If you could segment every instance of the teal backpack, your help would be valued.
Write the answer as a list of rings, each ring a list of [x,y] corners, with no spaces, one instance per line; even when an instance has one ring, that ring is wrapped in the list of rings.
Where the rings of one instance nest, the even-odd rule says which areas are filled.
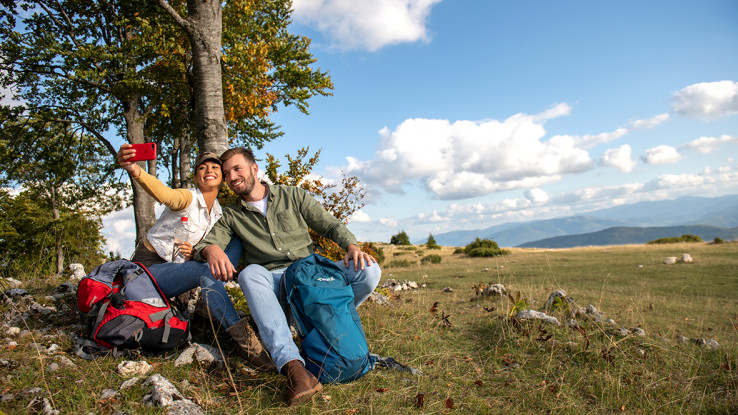
[[[301,338],[301,354],[306,363],[306,368],[323,383],[342,383],[358,379],[372,369],[376,358],[369,353],[368,346],[362,325],[354,304],[354,297],[352,289],[343,272],[332,260],[316,254],[312,254],[295,262],[288,267],[282,278],[282,289],[297,324],[297,329]]]

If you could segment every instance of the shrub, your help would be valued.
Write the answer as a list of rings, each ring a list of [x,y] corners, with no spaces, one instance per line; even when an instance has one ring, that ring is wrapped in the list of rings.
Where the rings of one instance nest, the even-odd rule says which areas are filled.
[[[439,255],[435,254],[431,254],[426,256],[421,259],[421,263],[426,263],[437,264],[441,263],[442,259],[443,258]]]
[[[724,242],[724,240],[722,238],[716,237],[713,242],[715,244],[723,244]]]
[[[647,244],[660,244],[681,243],[691,243],[702,242],[701,237],[697,235],[685,234],[680,237],[671,237],[661,238],[647,242]]]
[[[456,248],[453,253],[454,255],[458,254],[462,254],[465,253],[465,249],[463,248]]]
[[[485,257],[496,256],[505,254],[509,254],[510,252],[506,250],[504,251],[500,249],[497,243],[489,239],[484,239],[476,238],[473,242],[467,245],[464,249],[464,253],[472,257]]]
[[[364,242],[361,246],[361,250],[373,256],[377,261],[380,265],[385,260],[385,256],[382,248],[377,246],[372,242]]]
[[[432,234],[429,234],[429,236],[426,243],[426,247],[429,249],[441,249],[441,246],[438,245],[435,239]]]
[[[388,263],[387,267],[394,268],[404,267],[408,267],[417,264],[413,261],[411,261],[403,259],[404,260],[393,260]]]
[[[395,245],[411,245],[409,238],[406,232],[403,230],[397,234],[392,236],[390,242],[390,244]]]

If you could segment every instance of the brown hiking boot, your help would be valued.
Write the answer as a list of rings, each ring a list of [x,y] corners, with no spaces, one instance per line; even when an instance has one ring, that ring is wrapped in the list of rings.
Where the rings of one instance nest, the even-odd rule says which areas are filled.
[[[288,406],[292,407],[303,403],[310,399],[313,395],[322,389],[322,385],[314,375],[305,369],[302,363],[298,360],[291,360],[284,367],[284,371],[287,378],[287,387],[285,399]]]
[[[237,352],[249,362],[253,366],[264,371],[276,371],[276,367],[270,357],[254,330],[249,323],[249,318],[243,318],[234,325],[227,329],[228,333],[238,345]]]

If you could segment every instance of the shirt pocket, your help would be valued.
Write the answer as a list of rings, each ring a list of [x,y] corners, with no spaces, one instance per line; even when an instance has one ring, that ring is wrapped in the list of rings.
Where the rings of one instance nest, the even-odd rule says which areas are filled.
[[[278,223],[279,228],[284,232],[293,232],[300,229],[300,222],[296,214],[292,211],[286,211],[278,212],[276,216]]]

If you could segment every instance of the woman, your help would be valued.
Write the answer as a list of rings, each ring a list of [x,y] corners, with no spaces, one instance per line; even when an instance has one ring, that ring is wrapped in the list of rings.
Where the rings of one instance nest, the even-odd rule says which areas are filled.
[[[166,207],[163,213],[136,248],[132,260],[146,266],[166,297],[173,297],[199,286],[210,314],[216,324],[222,324],[239,345],[239,352],[249,359],[251,363],[262,368],[272,368],[273,364],[246,319],[240,319],[226,291],[222,281],[213,278],[207,263],[191,260],[193,253],[192,247],[203,238],[222,215],[221,207],[217,199],[218,190],[223,180],[220,160],[213,152],[203,152],[196,157],[194,168],[194,179],[195,189],[172,189],[144,171],[135,162],[127,161],[135,156],[136,150],[129,144],[123,144],[116,157],[117,161],[146,192]],[[238,264],[242,248],[239,238],[234,238],[225,249],[231,263]],[[187,217],[187,241],[175,244],[175,229],[182,225],[182,217]],[[179,254],[185,259],[183,263],[173,262]]]

